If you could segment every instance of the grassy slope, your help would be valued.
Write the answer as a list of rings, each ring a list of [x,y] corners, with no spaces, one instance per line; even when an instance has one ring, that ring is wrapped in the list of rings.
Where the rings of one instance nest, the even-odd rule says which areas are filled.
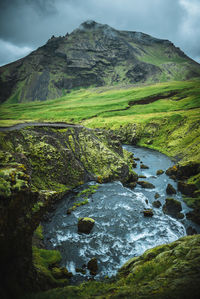
[[[90,281],[79,286],[67,286],[63,288],[59,288],[31,296],[30,294],[23,298],[40,299],[85,298],[125,298],[162,299],[168,299],[199,298],[199,268],[200,260],[199,256],[200,250],[199,246],[200,242],[200,236],[196,235],[182,238],[174,242],[167,245],[162,245],[146,251],[142,256],[133,258],[126,263],[120,270],[117,279],[104,280],[103,282]]]
[[[83,122],[83,120],[88,119],[97,115],[99,119],[96,119],[91,122],[85,121],[84,123],[93,126],[104,126],[104,122],[108,127],[114,117],[115,124],[119,123],[140,122],[140,116],[146,114],[145,118],[152,117],[152,114],[166,113],[177,110],[184,110],[199,107],[200,80],[195,80],[191,81],[175,82],[165,83],[161,83],[148,86],[138,87],[121,88],[117,87],[109,88],[82,89],[77,91],[73,91],[69,94],[58,99],[41,102],[35,102],[23,104],[17,104],[10,102],[0,105],[0,125],[3,126],[18,122],[34,120],[39,121],[62,121],[78,123]],[[129,110],[121,112],[108,112],[109,110],[122,109],[127,107],[130,100],[131,101],[138,100],[149,96],[163,93],[171,90],[177,90],[178,92],[177,98],[184,97],[184,99],[180,101],[176,101],[176,96],[169,100],[161,100],[149,105],[142,106],[142,110],[140,105],[134,106]]]
[[[171,156],[175,156],[181,158],[196,160],[200,159],[198,150],[199,136],[199,130],[200,94],[200,80],[185,81],[155,84],[150,86],[134,87],[93,88],[74,91],[58,99],[41,102],[35,102],[23,104],[6,103],[0,106],[0,126],[12,125],[19,122],[34,121],[63,121],[67,122],[80,123],[87,127],[95,128],[118,129],[129,124],[135,124],[143,130],[140,140],[140,145],[147,145],[163,152]],[[177,91],[176,95],[165,99],[161,99],[150,104],[142,105],[133,105],[128,110],[114,111],[127,108],[129,102],[137,101],[153,95],[164,94],[171,91]],[[150,137],[152,145],[148,145]]]

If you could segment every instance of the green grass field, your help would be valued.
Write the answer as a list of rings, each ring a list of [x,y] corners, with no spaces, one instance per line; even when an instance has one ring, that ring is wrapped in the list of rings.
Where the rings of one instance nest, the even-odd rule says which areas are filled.
[[[0,126],[8,126],[16,123],[30,121],[60,121],[76,123],[81,123],[90,127],[103,127],[115,124],[135,122],[142,122],[153,116],[161,117],[167,113],[170,114],[174,111],[179,111],[184,114],[186,110],[200,107],[200,80],[187,81],[155,84],[148,86],[124,88],[126,87],[101,88],[81,89],[70,93],[58,99],[41,102],[22,103],[20,104],[5,103],[0,106]],[[133,105],[130,109],[119,111],[112,111],[123,109],[128,107],[128,103],[140,100],[153,95],[164,94],[170,91],[177,91],[177,95],[164,99],[159,100],[153,103],[144,105]]]

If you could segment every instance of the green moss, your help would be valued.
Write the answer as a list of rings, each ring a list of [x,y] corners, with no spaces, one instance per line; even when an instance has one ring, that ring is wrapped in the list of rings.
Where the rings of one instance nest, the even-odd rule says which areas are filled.
[[[43,229],[42,225],[39,225],[35,231],[34,232],[35,237],[36,237],[41,240],[45,239],[44,238],[43,233]]]
[[[92,185],[88,187],[90,188],[84,189],[84,190],[79,192],[77,195],[77,197],[82,197],[87,198],[96,192],[99,187],[99,186],[97,183],[96,185]]]
[[[99,282],[93,281],[81,284],[80,286],[70,286],[49,291],[34,295],[29,298],[59,298],[113,298],[133,298],[137,299],[146,298],[152,298],[156,299],[167,298],[171,298],[175,299],[180,298],[190,298],[192,294],[198,298],[197,294],[199,294],[199,267],[200,261],[199,257],[200,253],[200,235],[185,237],[167,245],[162,245],[148,250],[141,256],[133,258],[122,267],[117,277]]]
[[[54,267],[56,267],[61,274],[62,270],[63,269],[58,268],[58,266],[61,260],[61,256],[59,252],[60,251],[52,250],[38,249],[37,247],[33,246],[33,263],[36,270],[40,279],[44,281],[44,283],[48,285],[61,286],[68,284],[68,280],[61,275],[59,277],[55,275]]]

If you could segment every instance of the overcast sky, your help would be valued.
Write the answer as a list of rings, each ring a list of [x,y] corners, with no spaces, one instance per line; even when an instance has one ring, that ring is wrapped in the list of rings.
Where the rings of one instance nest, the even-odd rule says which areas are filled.
[[[107,24],[117,29],[143,32],[159,38],[168,39],[183,50],[187,55],[199,62],[200,62],[200,0],[0,0],[0,65],[3,65],[23,57],[33,50],[44,44],[53,35],[57,36],[69,33],[79,26],[83,22],[89,19],[100,23]]]

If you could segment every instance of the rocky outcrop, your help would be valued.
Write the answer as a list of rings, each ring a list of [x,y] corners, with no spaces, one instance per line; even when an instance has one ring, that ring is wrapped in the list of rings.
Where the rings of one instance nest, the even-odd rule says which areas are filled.
[[[90,130],[79,126],[70,126],[66,128],[54,128],[53,127],[28,127],[23,129],[0,133],[0,254],[0,262],[1,266],[0,277],[2,289],[1,292],[3,298],[16,298],[20,297],[22,292],[40,289],[44,289],[48,287],[51,279],[47,277],[45,282],[45,269],[41,272],[42,266],[37,262],[34,267],[32,256],[32,235],[38,225],[45,214],[54,203],[72,188],[92,179],[99,182],[120,179],[124,182],[130,179],[133,175],[129,161],[129,154],[118,145],[107,135],[98,137],[97,131]],[[33,253],[39,262],[43,258],[37,250]],[[54,276],[65,275],[61,270],[55,269]],[[57,285],[53,280],[53,287]]]
[[[185,196],[184,195],[183,199],[192,209],[193,207],[193,211],[188,212],[186,215],[187,218],[199,224],[200,224],[200,197],[199,199],[200,191],[199,187],[200,185],[200,164],[197,162],[190,162],[190,161],[183,164],[179,164],[175,165],[167,170],[166,174],[175,179],[178,180],[178,190],[182,192]]]

